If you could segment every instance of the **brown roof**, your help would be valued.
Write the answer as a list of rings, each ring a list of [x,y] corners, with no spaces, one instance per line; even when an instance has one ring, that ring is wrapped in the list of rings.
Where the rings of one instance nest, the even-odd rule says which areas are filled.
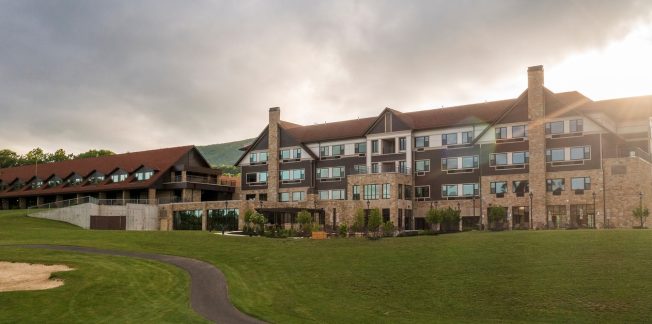
[[[306,143],[322,141],[343,139],[359,137],[363,137],[365,131],[376,119],[376,117],[370,117],[359,119],[335,122],[298,127],[286,128],[284,132],[301,142]]]
[[[623,121],[630,120],[638,120],[642,118],[646,119],[652,116],[652,95],[643,96],[596,101],[587,102],[579,107],[580,111],[587,113],[602,112],[614,119]]]
[[[26,188],[15,191],[9,191],[10,187],[0,193],[0,197],[54,194],[59,194],[92,191],[100,191],[134,189],[147,188],[156,182],[162,175],[176,163],[186,154],[196,148],[193,146],[176,147],[114,155],[102,157],[81,159],[59,162],[0,169],[0,181],[5,184],[10,184],[17,179],[26,183],[36,176],[44,181],[55,175],[64,180],[72,174],[76,173],[85,178],[96,171],[104,174],[106,178],[115,170],[120,169],[127,171],[130,175],[125,181],[118,183],[109,183],[108,179],[99,184],[82,183],[82,185],[70,186],[61,185],[56,187],[50,188],[46,186],[36,189]],[[150,180],[140,181],[134,181],[132,173],[136,171],[143,165],[156,171]]]
[[[450,107],[433,109],[403,113],[407,120],[411,121],[411,125],[414,130],[420,130],[455,126],[468,125],[482,123],[490,123],[500,116],[503,111],[514,103],[516,99],[508,99],[506,100],[494,101],[482,103],[465,105]]]

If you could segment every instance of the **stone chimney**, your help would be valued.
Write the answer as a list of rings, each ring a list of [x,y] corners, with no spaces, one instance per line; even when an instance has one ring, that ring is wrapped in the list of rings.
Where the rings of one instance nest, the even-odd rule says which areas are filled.
[[[279,148],[280,134],[279,130],[280,114],[280,107],[273,107],[269,109],[268,140],[268,182],[267,199],[271,202],[278,202],[279,175]]]
[[[545,150],[546,139],[544,131],[545,119],[544,73],[542,65],[534,66],[528,68],[528,115],[529,119],[528,128],[529,156],[529,187],[532,194],[531,218],[535,228],[544,226],[546,223],[547,212],[546,211],[546,173]]]

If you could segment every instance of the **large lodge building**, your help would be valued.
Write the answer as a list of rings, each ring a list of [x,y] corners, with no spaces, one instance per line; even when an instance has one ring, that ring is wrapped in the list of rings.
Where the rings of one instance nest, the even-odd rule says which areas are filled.
[[[352,224],[356,209],[378,208],[385,221],[390,220],[401,229],[420,229],[425,227],[425,215],[431,207],[450,207],[461,211],[461,228],[486,228],[488,208],[499,206],[507,209],[509,227],[515,229],[585,227],[632,227],[632,210],[638,206],[650,207],[652,200],[652,96],[594,101],[577,92],[554,93],[544,87],[543,66],[528,68],[528,87],[517,98],[455,107],[409,112],[386,108],[376,117],[305,126],[282,121],[279,108],[269,109],[269,124],[244,151],[236,165],[241,167],[241,178],[237,183],[221,181],[219,170],[213,170],[194,147],[175,148],[0,170],[0,197],[3,209],[40,205],[89,195],[101,199],[142,199],[160,204],[161,229],[210,229],[210,217],[231,209],[241,216],[246,208],[264,213],[270,223],[287,226],[294,223],[297,212],[304,209],[319,215],[316,219],[329,230],[342,223]],[[182,223],[180,215],[197,217],[195,227]]]

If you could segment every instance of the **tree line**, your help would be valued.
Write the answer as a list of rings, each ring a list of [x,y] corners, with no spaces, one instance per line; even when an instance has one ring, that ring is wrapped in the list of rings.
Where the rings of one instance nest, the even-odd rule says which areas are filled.
[[[75,155],[76,154],[68,154],[64,149],[59,149],[52,153],[46,152],[40,148],[36,148],[23,155],[20,155],[11,150],[5,149],[0,150],[0,168],[4,168],[44,163],[57,162],[94,157],[114,155],[115,153],[109,150],[99,149],[100,150],[92,149],[86,152]]]

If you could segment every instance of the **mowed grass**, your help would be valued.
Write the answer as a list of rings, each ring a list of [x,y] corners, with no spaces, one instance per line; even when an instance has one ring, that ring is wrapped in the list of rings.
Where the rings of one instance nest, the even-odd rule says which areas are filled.
[[[25,212],[0,212],[0,245],[32,243],[65,244],[179,255],[201,259],[217,265],[227,276],[231,300],[239,309],[267,321],[280,323],[295,322],[405,322],[648,322],[652,316],[652,230],[558,231],[482,233],[476,232],[436,236],[384,239],[377,241],[354,239],[308,240],[226,237],[203,232],[118,232],[82,230],[66,224],[24,217]],[[157,322],[165,320],[180,322],[196,320],[188,306],[187,277],[181,271],[159,263],[130,259],[24,249],[5,246],[0,248],[0,260],[25,260],[36,262],[69,264],[79,270],[60,274],[67,281],[65,286],[48,291],[0,294],[0,322],[32,312],[29,319],[36,321],[80,322],[119,321]],[[104,302],[89,305],[69,303],[79,291],[85,291],[96,287]],[[126,292],[107,288],[123,276],[131,276]],[[162,308],[169,312],[149,319],[143,314],[156,314]],[[102,262],[119,270],[102,272]],[[128,303],[124,303],[124,294],[144,298],[130,298]],[[35,297],[44,302],[29,302]],[[130,304],[122,309],[115,304]],[[53,317],[63,311],[65,317]],[[144,287],[153,291],[139,292]]]

